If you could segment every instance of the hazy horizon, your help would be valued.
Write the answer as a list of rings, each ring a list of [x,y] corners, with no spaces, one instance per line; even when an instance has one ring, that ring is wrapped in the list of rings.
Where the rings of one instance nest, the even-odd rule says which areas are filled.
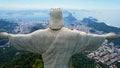
[[[72,1],[66,0],[62,1],[58,0],[49,0],[51,1],[45,0],[0,0],[0,8],[9,9],[42,9],[54,7],[68,8],[77,9],[120,9],[119,5],[120,6],[120,5],[119,2],[120,4],[120,0],[76,0]]]
[[[59,7],[66,10],[71,9],[78,10],[82,10],[82,12],[78,12],[77,11],[78,15],[77,14],[75,15],[78,19],[78,17],[82,18],[85,17],[92,16],[96,18],[100,21],[102,21],[106,23],[107,24],[114,26],[120,27],[120,18],[119,20],[120,16],[120,0],[73,0],[75,1],[66,0],[62,1],[58,0],[49,0],[51,1],[45,0],[0,0],[0,8],[1,12],[3,10],[39,10],[48,9],[56,7]]]

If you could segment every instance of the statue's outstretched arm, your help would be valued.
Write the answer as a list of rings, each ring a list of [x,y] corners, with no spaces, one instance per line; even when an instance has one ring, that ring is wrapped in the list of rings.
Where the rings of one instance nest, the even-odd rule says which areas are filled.
[[[101,35],[107,39],[118,38],[120,37],[120,34],[110,33],[106,33],[108,34]]]
[[[29,34],[10,34],[6,32],[0,32],[0,38],[3,39],[10,39],[12,37],[27,37],[31,35]]]
[[[36,52],[34,46],[33,42],[32,44],[32,39],[31,34],[9,34],[6,32],[0,32],[0,38],[5,39],[9,39],[9,40],[12,45],[13,46],[18,49],[21,50],[33,52]]]
[[[5,39],[3,38],[8,39],[9,39],[9,40],[12,45],[13,46],[18,49],[21,50],[28,51],[36,53],[42,54],[45,49],[45,45],[46,45],[51,41],[47,39],[48,34],[49,35],[47,31],[47,29],[43,29],[45,30],[38,30],[28,34],[9,34],[5,32],[0,32],[0,38]]]
[[[8,39],[10,35],[11,34],[9,34],[6,32],[0,32],[0,38],[3,39]]]
[[[116,38],[120,37],[120,34],[111,33],[99,35],[100,34],[91,34],[87,33],[89,34],[85,34],[88,38],[87,37],[88,41],[87,39],[87,45],[86,50],[92,50],[90,49],[94,50],[98,48],[98,47],[102,45],[102,43],[106,40],[104,39],[109,39]]]
[[[77,42],[78,40],[76,47],[75,51],[77,51],[74,53],[78,53],[84,50],[88,50],[92,51],[95,50],[100,47],[105,40],[105,39],[116,38],[120,37],[120,34],[111,33],[99,35],[100,34],[95,34],[82,32],[75,30],[73,31],[78,33]]]

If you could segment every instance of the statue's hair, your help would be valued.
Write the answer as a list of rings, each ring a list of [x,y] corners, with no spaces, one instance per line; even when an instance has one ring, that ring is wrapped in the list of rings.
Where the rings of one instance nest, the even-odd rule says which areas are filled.
[[[61,8],[51,8],[51,11],[61,11]]]
[[[63,21],[62,12],[60,8],[51,8],[50,14],[50,18],[49,27],[51,29],[61,29],[64,25],[63,26]]]

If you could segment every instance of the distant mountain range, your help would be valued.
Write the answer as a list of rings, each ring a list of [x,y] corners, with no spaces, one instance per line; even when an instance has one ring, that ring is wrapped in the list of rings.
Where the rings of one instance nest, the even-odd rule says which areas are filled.
[[[120,13],[119,15],[120,11],[120,10],[111,10],[113,11],[109,10],[95,10],[81,9],[62,9],[63,15],[63,17],[67,17],[70,12],[77,20],[82,20],[83,18],[91,16],[95,18],[101,20],[99,21],[107,22],[105,23],[120,27],[120,23],[119,25],[120,19],[119,20],[120,16]],[[39,20],[37,21],[42,20],[48,20],[49,18],[49,12],[51,12],[47,9],[39,10],[2,10],[1,8],[0,13],[0,19],[14,19],[25,20],[34,21]]]
[[[107,25],[103,22],[98,22],[98,20],[94,18],[90,17],[88,18],[84,18],[81,22],[87,23],[88,27],[94,28],[96,30],[103,31],[105,33],[113,32],[118,33],[120,32],[120,28],[119,28],[112,26]]]

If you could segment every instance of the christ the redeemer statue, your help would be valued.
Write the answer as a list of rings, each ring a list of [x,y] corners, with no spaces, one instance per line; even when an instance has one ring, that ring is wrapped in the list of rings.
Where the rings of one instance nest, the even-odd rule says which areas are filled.
[[[71,56],[77,53],[79,53],[84,50],[89,50],[91,51],[96,49],[103,43],[105,39],[114,38],[116,38],[120,36],[120,35],[119,35],[112,33],[105,34],[101,35],[87,33],[75,30],[67,29],[69,28],[64,27],[63,22],[62,13],[61,9],[57,8],[55,9],[51,9],[50,14],[50,22],[48,28],[44,29],[41,29],[31,33],[27,34],[9,34],[5,32],[1,32],[0,34],[0,38],[8,38],[10,42],[11,42],[14,47],[20,50],[29,51],[34,53],[38,53],[42,55],[43,60],[44,64],[44,68],[71,68],[70,62]]]

